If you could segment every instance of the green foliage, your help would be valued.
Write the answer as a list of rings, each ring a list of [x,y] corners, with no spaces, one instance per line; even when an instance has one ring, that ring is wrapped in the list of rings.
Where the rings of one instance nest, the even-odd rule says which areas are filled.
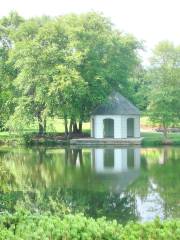
[[[16,29],[20,24],[24,22],[24,19],[20,16],[19,15],[16,11],[11,11],[7,17],[2,17],[4,18],[0,19],[0,24],[8,29],[9,29],[10,32],[11,30],[12,29]]]
[[[138,223],[130,223],[123,227],[115,221],[108,221],[104,218],[102,218],[95,220],[92,218],[87,218],[81,214],[75,215],[67,215],[62,218],[56,216],[44,214],[41,215],[37,213],[36,214],[32,214],[26,211],[21,210],[12,215],[13,214],[5,214],[1,215],[0,220],[0,233],[1,231],[0,239],[13,239],[11,240],[20,239],[65,239],[69,240],[74,239],[82,239],[84,240],[97,239],[115,240],[138,239],[147,240],[145,239],[162,240],[171,239],[178,240],[180,235],[180,221],[176,221],[174,220],[162,222],[158,219],[153,222],[149,223],[142,224]]]
[[[120,32],[115,28],[109,19],[100,14],[93,12],[78,15],[70,14],[54,18],[46,17],[33,18],[25,20],[15,12],[11,12],[8,16],[0,18],[0,129],[16,130],[22,132],[32,124],[38,124],[40,134],[44,134],[47,130],[47,121],[51,118],[64,118],[66,138],[73,131],[77,133],[82,131],[82,122],[88,122],[91,113],[98,105],[102,103],[113,90],[118,91],[127,97],[149,115],[152,121],[162,126],[166,137],[168,127],[179,124],[180,117],[179,113],[180,105],[179,97],[180,91],[180,48],[168,42],[160,42],[154,50],[150,68],[145,70],[141,65],[138,52],[143,46],[133,36]]]
[[[33,141],[33,137],[37,134],[33,133],[24,133],[22,137],[23,141],[23,144],[27,146],[30,145],[32,145]]]
[[[12,87],[11,81],[13,74],[13,72],[11,67],[7,62],[8,58],[9,50],[11,46],[11,42],[9,38],[9,27],[7,28],[3,25],[4,23],[1,19],[0,21],[0,130],[4,129],[5,124],[9,117],[12,112],[12,110],[13,104],[11,103],[12,97],[12,91],[11,93]]]
[[[105,100],[112,90],[120,91],[125,95],[129,95],[129,79],[132,75],[135,67],[139,61],[137,54],[140,45],[135,38],[129,35],[120,33],[114,28],[109,20],[102,15],[92,12],[79,15],[67,15],[56,18],[46,18],[44,17],[25,20],[15,13],[11,13],[8,17],[1,19],[1,23],[5,32],[7,32],[6,37],[8,44],[8,53],[4,63],[12,68],[11,79],[11,97],[0,96],[6,105],[10,98],[15,109],[7,114],[10,118],[7,125],[9,128],[14,129],[18,126],[24,127],[34,122],[38,121],[39,125],[39,132],[43,134],[46,130],[46,125],[47,117],[57,116],[65,119],[67,125],[67,119],[71,119],[70,124],[79,121],[80,124],[88,119],[91,112],[96,106]],[[5,80],[4,74],[1,79]],[[8,71],[5,71],[6,76]],[[3,123],[7,121],[7,118]]]
[[[148,78],[148,71],[140,64],[135,68],[133,76],[130,79],[129,98],[131,101],[135,103],[142,112],[142,113],[146,111],[148,104],[148,96],[150,88],[150,81]]]
[[[172,43],[168,42],[160,42],[155,48],[151,62],[152,64],[151,69],[149,73],[149,77],[151,80],[151,85],[149,93],[149,103],[148,112],[150,117],[153,122],[158,123],[164,128],[164,133],[165,139],[167,136],[167,127],[172,126],[179,123],[180,115],[180,103],[179,99],[180,93],[180,66],[179,68],[180,60],[180,47],[175,47]]]

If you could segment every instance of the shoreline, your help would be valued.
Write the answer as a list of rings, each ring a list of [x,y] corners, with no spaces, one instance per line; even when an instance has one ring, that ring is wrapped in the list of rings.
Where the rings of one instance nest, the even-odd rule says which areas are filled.
[[[112,146],[143,146],[149,147],[154,146],[180,146],[180,134],[178,133],[170,133],[169,136],[168,140],[164,141],[162,134],[158,133],[150,132],[146,133],[142,133],[141,136],[141,143],[139,140],[138,144],[134,141],[128,142],[124,139],[123,141],[114,139],[108,139],[107,142],[102,139],[102,141],[99,139],[93,139],[85,135],[82,137],[78,137],[76,136],[69,139],[65,139],[62,135],[54,134],[49,134],[42,136],[40,136],[34,133],[26,134],[20,136],[16,135],[11,135],[2,137],[0,134],[0,146],[4,145],[15,146],[19,145],[26,146],[71,146],[75,145],[80,146],[105,146],[111,145]]]

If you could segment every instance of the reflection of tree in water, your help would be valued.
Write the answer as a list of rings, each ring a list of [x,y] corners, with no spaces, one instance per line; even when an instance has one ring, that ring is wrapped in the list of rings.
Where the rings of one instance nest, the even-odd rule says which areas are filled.
[[[0,159],[0,192],[5,191],[7,191],[11,189],[11,186],[16,186],[15,178],[11,173],[4,165]]]
[[[165,215],[168,216],[178,217],[179,208],[178,210],[179,199],[177,195],[180,191],[179,174],[180,170],[179,167],[180,151],[176,148],[147,149],[143,149],[141,157],[141,175],[137,180],[128,187],[127,191],[123,193],[113,191],[113,184],[121,181],[121,178],[116,178],[116,176],[122,176],[122,174],[110,176],[99,175],[93,171],[91,161],[91,152],[88,150],[66,148],[66,149],[41,148],[26,149],[7,151],[0,155],[0,167],[6,169],[8,174],[1,173],[1,179],[0,184],[2,193],[0,197],[1,204],[0,208],[3,210],[2,203],[6,204],[7,208],[12,209],[13,203],[18,199],[23,198],[22,192],[28,192],[31,196],[32,204],[36,202],[36,194],[33,195],[34,192],[39,191],[42,199],[41,203],[45,208],[49,206],[48,200],[50,196],[57,202],[62,202],[68,205],[75,211],[83,211],[87,214],[95,217],[106,216],[110,219],[114,218],[125,221],[137,219],[138,215],[136,211],[135,199],[137,194],[144,200],[149,193],[150,179],[158,186],[156,190],[160,195],[164,202]],[[130,168],[133,169],[131,163]],[[11,205],[9,205],[10,201],[11,198]],[[129,156],[132,155],[130,151]]]
[[[121,222],[125,222],[131,220],[137,220],[135,201],[135,200],[134,196],[127,192],[124,192],[120,194],[118,193],[111,193],[106,192],[102,193],[97,193],[97,195],[93,196],[89,199],[90,201],[91,207],[87,213],[92,216],[97,218],[100,217],[105,216],[109,219],[115,219]]]
[[[135,195],[138,194],[138,195],[141,199],[145,199],[146,198],[148,194],[149,180],[148,173],[147,175],[148,171],[147,160],[145,156],[143,154],[141,157],[141,173],[139,178],[128,187],[128,189],[131,193]]]
[[[39,148],[29,149],[22,149],[19,151],[10,151],[3,156],[4,161],[4,165],[8,170],[14,177],[17,183],[17,189],[24,190],[32,190],[38,188],[38,189],[45,188],[49,187],[53,182],[57,180],[59,172],[61,175],[61,171],[56,171],[60,169],[58,165],[57,167],[58,161],[57,162],[58,157],[62,158],[64,155],[62,156],[63,153],[61,152],[57,154],[47,153],[47,149],[43,147]],[[8,181],[6,184],[8,185]]]
[[[120,222],[124,223],[130,220],[137,220],[138,218],[135,205],[135,199],[133,195],[127,192],[119,193],[114,193],[107,191],[102,192],[90,191],[81,191],[77,189],[53,189],[55,190],[46,193],[46,198],[48,195],[57,201],[59,200],[63,202],[66,202],[67,206],[71,206],[72,212],[84,212],[87,216],[91,216],[95,218],[106,216],[107,219],[115,219]]]
[[[37,154],[39,155],[38,160],[38,161],[41,165],[46,157],[46,153],[47,149],[44,147],[41,147],[37,148]]]
[[[41,147],[42,148],[27,149],[23,149],[20,151],[10,151],[1,156],[4,160],[3,165],[14,178],[17,183],[17,189],[24,190],[31,190],[36,189],[41,190],[52,187],[55,185],[60,186],[66,179],[68,184],[76,178],[85,178],[82,170],[84,166],[82,149],[51,149],[51,150]],[[90,171],[89,166],[86,162],[86,175]],[[9,183],[7,180],[4,184],[8,185]],[[81,167],[76,170],[76,166]],[[85,158],[87,154],[85,152],[84,156]],[[64,174],[68,171],[68,175]],[[88,159],[90,156],[88,154]]]
[[[176,148],[171,148],[165,147],[164,150],[163,154],[164,158],[164,164],[156,165],[152,166],[150,173],[153,179],[157,186],[157,190],[164,201],[164,214],[165,218],[167,217],[171,217],[175,218],[180,217],[180,164],[180,149]]]
[[[76,167],[78,163],[81,166],[79,167],[83,167],[83,158],[82,149],[76,149],[66,148],[65,151],[65,161],[66,165],[69,165],[73,167],[73,166]]]
[[[108,183],[104,186],[99,178],[91,172],[91,168],[87,168],[88,172],[87,176],[87,171],[81,171],[82,175],[80,178],[74,176],[73,180],[74,182],[69,185],[69,188],[63,189],[59,191],[55,190],[50,193],[51,196],[58,192],[58,198],[65,201],[77,211],[84,211],[86,215],[92,216],[96,218],[100,217],[105,216],[109,219],[116,219],[119,221],[125,222],[130,220],[136,220],[137,216],[135,204],[135,200],[134,196],[127,192],[119,193],[112,192]],[[77,166],[82,170],[86,162],[84,158],[86,155],[82,153],[82,149],[66,149],[65,157],[66,161],[66,166],[70,166],[75,172],[76,170],[75,166]],[[108,182],[112,185],[112,180]],[[82,182],[82,187],[80,183],[80,182]],[[73,188],[70,187],[73,186]]]
[[[31,205],[36,204],[36,191],[39,191],[41,195],[41,202],[39,204],[48,210],[49,203],[48,202],[49,197],[53,198],[55,202],[61,202],[65,203],[73,209],[73,211],[83,211],[88,215],[98,217],[106,215],[110,219],[116,218],[119,219],[136,219],[135,213],[134,200],[132,196],[127,193],[120,196],[120,194],[110,192],[109,187],[105,185],[97,184],[97,179],[91,170],[90,152],[82,152],[82,149],[70,149],[68,148],[62,151],[52,151],[42,147],[43,148],[32,149],[27,149],[21,152],[17,151],[6,153],[5,157],[7,168],[14,178],[14,182],[17,182],[16,187],[12,188],[6,197],[9,198],[14,205],[18,199],[24,200],[23,192],[28,194],[32,203]],[[8,181],[3,184],[8,186],[9,182]]]
[[[164,218],[171,217],[176,218],[180,218],[180,200],[179,202],[180,197],[179,192],[180,194],[180,180],[179,176],[180,170],[180,148],[165,147],[158,149],[153,149],[148,151],[145,149],[142,156],[145,160],[146,164],[145,163],[145,167],[146,168],[142,167],[141,176],[130,186],[129,191],[137,195],[145,202],[149,194],[151,194],[154,192],[158,193],[161,199],[163,204],[162,208],[163,210],[162,214]],[[143,162],[141,160],[141,166],[143,166]]]
[[[3,158],[6,153],[7,155],[8,151],[0,151],[0,212],[7,210],[13,210],[14,208],[14,201],[16,202],[21,193],[12,191],[12,187],[13,188],[17,187],[17,185],[15,176],[11,173],[4,163],[5,159]]]

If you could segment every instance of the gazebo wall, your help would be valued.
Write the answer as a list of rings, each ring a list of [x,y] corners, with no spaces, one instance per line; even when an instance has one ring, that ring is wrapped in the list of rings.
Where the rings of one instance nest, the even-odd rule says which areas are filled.
[[[139,138],[140,136],[140,116],[136,115],[122,115],[121,118],[121,125],[122,123],[121,127],[122,135],[121,133],[122,138],[127,138],[127,120],[130,118],[134,119],[134,136],[135,138]]]
[[[127,119],[129,118],[133,118],[134,120],[134,136],[135,138],[139,138],[140,136],[140,116],[136,115],[121,115],[123,116],[117,115],[95,115],[97,116],[92,116],[91,121],[91,137],[98,138],[104,138],[104,134],[103,133],[104,129],[104,125],[103,120],[106,119],[113,119],[114,121],[114,138],[127,138]]]
[[[104,138],[103,133],[104,129],[104,125],[103,120],[106,119],[113,119],[114,121],[114,138],[121,138],[121,116],[111,115],[99,115],[97,116],[93,116],[94,122],[94,124],[92,124],[92,118],[91,121],[91,136],[95,138]],[[93,134],[94,132],[94,136]]]

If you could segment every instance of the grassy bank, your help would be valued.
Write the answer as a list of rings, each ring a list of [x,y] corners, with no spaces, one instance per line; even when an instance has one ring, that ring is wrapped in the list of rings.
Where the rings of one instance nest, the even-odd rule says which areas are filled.
[[[142,145],[145,146],[157,146],[169,144],[170,145],[180,145],[180,133],[169,133],[168,136],[168,141],[166,142],[165,143],[163,135],[162,133],[154,132],[148,132],[146,133],[141,133],[141,135],[143,138]]]
[[[47,123],[47,132],[46,136],[40,138],[33,141],[33,143],[37,143],[47,145],[54,145],[66,143],[65,142],[64,140],[62,141],[64,133],[64,123],[62,119],[48,119]],[[30,145],[32,144],[32,138],[36,135],[37,135],[38,130],[38,126],[37,124],[33,124],[26,129],[22,132],[18,134],[17,133],[5,132],[0,132],[0,144],[21,144],[23,145],[27,143]],[[163,134],[159,132],[151,132],[152,123],[151,123],[147,117],[142,117],[141,120],[141,127],[146,128],[150,129],[146,132],[142,132],[141,135],[143,138],[142,145],[145,146],[158,146],[163,145],[165,144],[163,136]],[[180,133],[169,133],[168,136],[169,139],[168,144],[173,145],[180,145]],[[83,124],[83,132],[86,134],[90,134],[90,123],[88,122]]]
[[[24,132],[24,133],[20,135],[7,132],[0,132],[0,144],[15,145],[27,145],[35,144],[48,145],[59,145],[68,143],[68,141],[63,140],[63,133],[48,133],[46,134],[48,135],[37,138],[33,136],[37,136],[37,133],[28,132]],[[147,132],[145,133],[141,133],[141,137],[143,137],[142,144],[142,146],[153,146],[170,145],[177,146],[175,145],[180,145],[180,133],[169,133],[168,136],[168,142],[164,142],[163,134],[161,133],[151,132]],[[33,141],[31,140],[34,139]]]
[[[20,135],[16,133],[12,133],[5,131],[4,132],[0,132],[0,145],[4,144],[8,144],[6,145],[10,144],[11,145],[15,144],[17,145],[18,143],[19,145],[22,140],[22,136],[20,136]]]

